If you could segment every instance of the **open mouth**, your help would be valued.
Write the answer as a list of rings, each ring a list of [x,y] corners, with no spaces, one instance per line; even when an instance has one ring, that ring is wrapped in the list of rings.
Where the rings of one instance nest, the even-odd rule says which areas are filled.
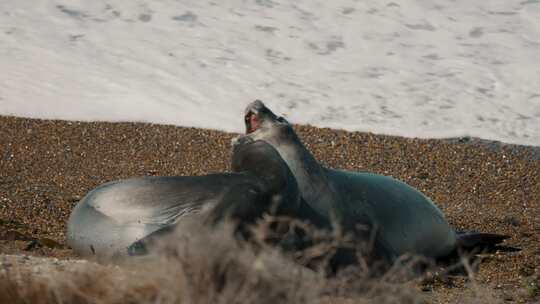
[[[250,111],[245,115],[246,134],[249,134],[257,130],[260,126],[257,116],[254,112]]]

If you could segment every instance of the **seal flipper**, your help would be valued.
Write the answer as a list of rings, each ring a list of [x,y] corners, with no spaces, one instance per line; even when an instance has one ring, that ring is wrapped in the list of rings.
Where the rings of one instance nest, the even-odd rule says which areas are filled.
[[[166,226],[162,228],[155,231],[141,239],[135,242],[128,247],[127,248],[127,252],[129,256],[135,256],[146,255],[159,239],[161,239],[165,236],[170,234],[175,230],[176,225],[172,225],[170,226]]]
[[[511,237],[507,235],[496,234],[490,233],[469,232],[457,231],[456,233],[457,235],[456,246],[458,250],[462,250],[468,252],[475,251],[477,252],[486,250],[489,251],[500,248],[499,244],[503,242],[506,238],[507,239]],[[519,249],[513,247],[514,251]]]
[[[235,233],[247,237],[248,231],[247,224],[251,224],[257,219],[261,217],[266,208],[268,199],[265,190],[259,185],[254,182],[252,183],[245,183],[232,186],[226,193],[219,203],[211,209],[204,217],[204,221],[211,226],[214,226],[226,219],[232,220],[236,222],[236,229]],[[156,247],[156,242],[173,233],[177,225],[169,225],[155,231],[127,247],[127,254],[130,256],[138,256],[147,255],[152,249]]]

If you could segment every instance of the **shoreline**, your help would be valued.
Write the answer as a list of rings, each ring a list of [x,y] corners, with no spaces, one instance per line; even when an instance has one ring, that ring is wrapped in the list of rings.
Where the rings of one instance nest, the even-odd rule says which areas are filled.
[[[399,138],[405,139],[424,140],[438,140],[453,143],[458,143],[477,144],[487,146],[496,149],[503,147],[511,149],[521,149],[530,151],[534,154],[535,158],[540,159],[540,143],[537,145],[514,143],[498,140],[466,135],[462,136],[442,137],[412,137],[397,135],[380,133],[369,131],[351,131],[344,129],[338,129],[326,127],[321,127],[308,124],[295,124],[295,126],[300,127],[300,126],[324,130],[330,130],[349,133],[360,133]],[[89,121],[81,120],[51,119],[42,118],[24,117],[12,115],[4,115],[0,114],[0,119],[20,119],[27,120],[55,122],[71,124],[93,124],[97,123],[110,124],[136,124],[152,126],[159,126],[180,128],[187,129],[195,129],[207,131],[218,132],[226,134],[231,134],[235,136],[241,133],[238,133],[214,129],[166,124],[152,122],[138,121],[119,121],[93,120]]]

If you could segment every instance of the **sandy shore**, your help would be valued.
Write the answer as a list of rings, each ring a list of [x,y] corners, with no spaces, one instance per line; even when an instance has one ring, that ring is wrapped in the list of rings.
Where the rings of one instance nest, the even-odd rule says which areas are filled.
[[[216,131],[139,123],[123,123],[50,121],[7,117],[0,117],[0,253],[20,253],[61,257],[70,256],[70,250],[65,248],[65,224],[71,209],[86,192],[99,184],[116,179],[147,175],[198,175],[229,170],[230,140],[235,135]],[[509,301],[536,301],[529,293],[535,293],[529,286],[532,279],[539,282],[540,270],[540,154],[538,149],[466,139],[460,140],[424,140],[297,126],[298,134],[319,161],[330,167],[352,170],[365,170],[393,176],[419,189],[434,200],[457,229],[499,233],[510,235],[507,245],[522,248],[520,252],[487,254],[476,275],[478,282],[491,289],[500,297]],[[435,286],[426,292],[446,298],[461,292],[460,284],[453,284],[457,287]]]

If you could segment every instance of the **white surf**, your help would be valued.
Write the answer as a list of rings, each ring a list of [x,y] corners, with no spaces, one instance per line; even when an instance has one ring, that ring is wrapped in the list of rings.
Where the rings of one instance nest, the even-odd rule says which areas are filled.
[[[278,113],[286,113],[291,122],[318,126],[417,137],[475,136],[512,143],[540,145],[540,0],[446,1],[428,1],[414,0],[376,2],[347,0],[326,1],[244,0],[222,1],[125,0],[105,1],[36,1],[2,0],[0,4],[0,114],[42,118],[80,120],[141,121],[217,129],[238,132],[243,130],[241,115],[244,106],[255,98],[261,99]]]

